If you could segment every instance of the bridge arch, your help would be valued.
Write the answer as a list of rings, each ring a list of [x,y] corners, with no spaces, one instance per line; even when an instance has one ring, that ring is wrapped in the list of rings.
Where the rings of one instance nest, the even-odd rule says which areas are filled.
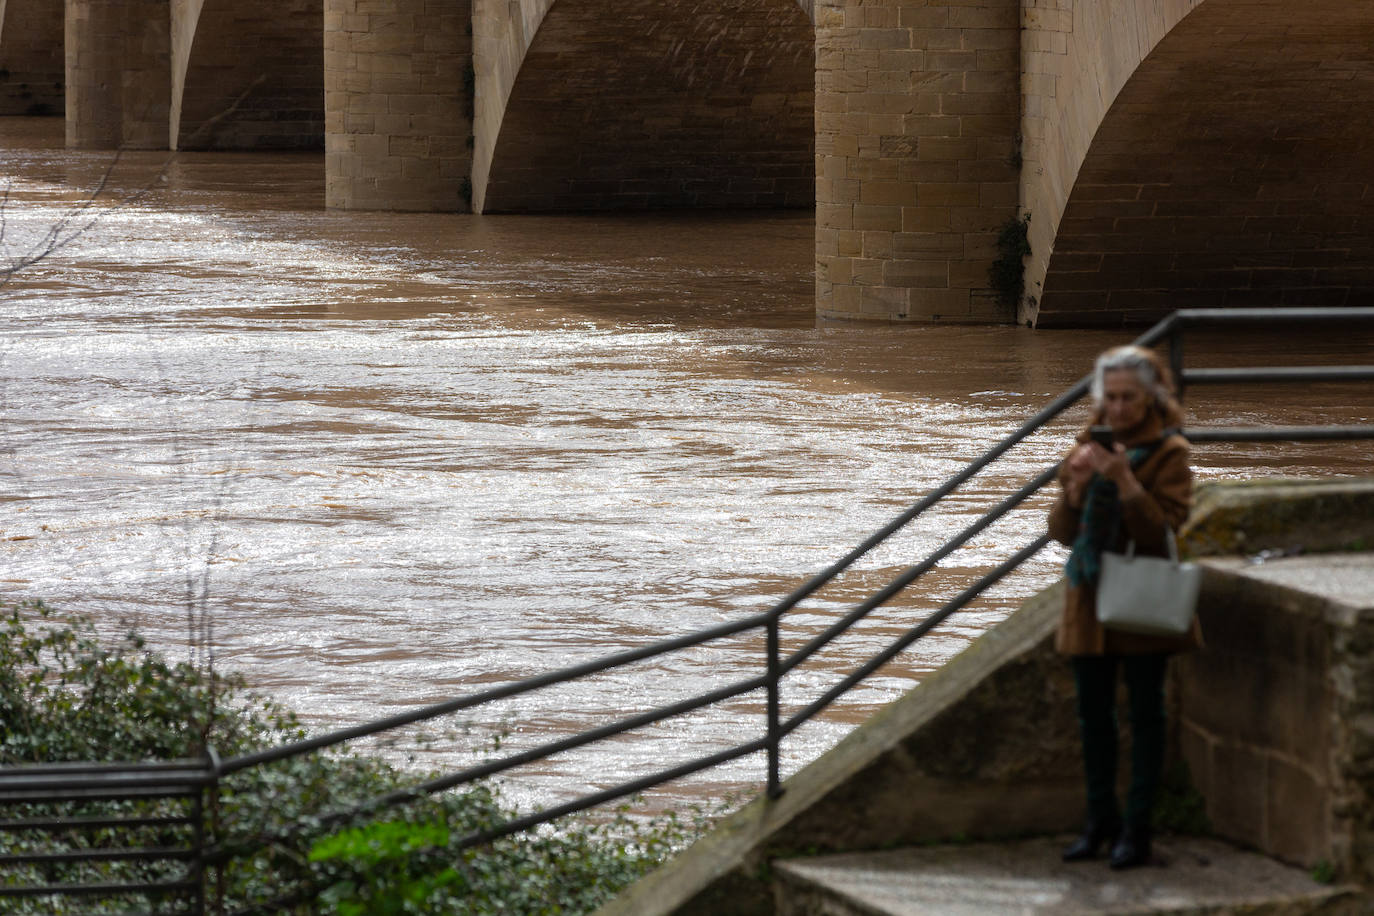
[[[1033,212],[1032,259],[1027,270],[1028,290],[1038,301],[1023,308],[1022,317],[1041,325],[1116,325],[1154,320],[1172,308],[1289,305],[1342,305],[1368,302],[1374,295],[1374,59],[1374,7],[1337,0],[1310,0],[1299,8],[1282,0],[1205,0],[1158,41],[1114,97],[1075,169],[1059,168],[1063,188],[1040,187],[1022,199]],[[1061,217],[1052,206],[1062,197]]]
[[[322,149],[324,145],[324,0],[185,0],[173,20],[171,148],[188,149]]]
[[[688,5],[652,0],[522,0],[517,4],[496,0],[474,0],[474,52],[477,72],[474,127],[473,210],[484,211],[635,208],[669,206],[812,206],[814,199],[814,0],[706,0]]]

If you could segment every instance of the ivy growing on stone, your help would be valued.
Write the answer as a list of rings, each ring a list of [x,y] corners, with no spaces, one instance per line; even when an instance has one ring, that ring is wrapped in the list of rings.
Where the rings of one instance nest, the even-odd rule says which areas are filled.
[[[989,269],[989,284],[996,291],[1000,304],[1013,308],[1019,301],[1024,289],[1024,258],[1031,253],[1028,237],[1028,230],[1031,214],[1027,213],[1019,219],[1010,219],[1000,228],[996,244],[998,256]]]

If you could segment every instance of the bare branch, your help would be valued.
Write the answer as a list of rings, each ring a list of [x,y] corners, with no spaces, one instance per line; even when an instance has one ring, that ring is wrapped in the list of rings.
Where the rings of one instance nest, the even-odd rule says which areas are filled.
[[[13,275],[39,262],[67,246],[90,230],[107,211],[102,210],[92,214],[91,218],[73,228],[73,224],[92,209],[109,186],[114,172],[127,151],[126,146],[115,150],[115,155],[92,191],[82,200],[71,207],[25,252],[17,257],[10,254],[10,247],[6,239],[6,208],[11,197],[12,179],[7,181],[0,203],[0,248],[8,264],[0,268],[0,287],[6,284]],[[223,110],[205,121],[188,138],[188,144],[192,144],[213,131],[218,124],[238,110],[249,95],[266,81],[266,74],[260,74]],[[137,202],[162,181],[179,151],[170,152],[154,175],[139,188],[112,203],[112,210]]]

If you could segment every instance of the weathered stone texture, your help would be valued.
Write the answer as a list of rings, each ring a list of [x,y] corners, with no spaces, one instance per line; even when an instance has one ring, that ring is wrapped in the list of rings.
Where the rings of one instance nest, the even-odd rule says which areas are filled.
[[[114,148],[159,149],[167,147],[171,104],[171,17],[168,0],[66,0],[65,42],[67,145],[72,148]]]
[[[0,115],[62,115],[64,108],[65,67],[63,50],[64,6],[55,0],[0,0]]]
[[[820,0],[817,4],[816,97],[817,310],[822,317],[883,320],[1010,321],[1013,316],[989,288],[988,271],[997,254],[995,242],[1000,227],[1018,216],[1017,139],[1019,116],[1020,26],[1018,0]]]
[[[1121,3],[1116,0],[1021,0],[1024,41],[1021,72],[1023,159],[1019,197],[1032,216],[1029,237],[1031,253],[1026,262],[1026,297],[1020,305],[1018,320],[1034,322],[1044,295],[1044,279],[1066,204],[1097,130],[1128,79],[1148,54],[1202,0],[1165,0],[1155,3]]]
[[[478,0],[479,124],[476,201],[484,212],[594,209],[808,207],[813,205],[813,38],[810,24],[796,0],[713,0],[690,4],[666,4],[656,0],[591,0],[540,6],[516,19],[500,3],[501,23]],[[503,112],[494,111],[503,90],[509,92]],[[514,81],[505,90],[501,76]]]
[[[1305,553],[1374,549],[1374,480],[1268,480],[1245,483],[1205,483],[1198,487],[1189,521],[1180,535],[1180,547],[1193,556],[1256,554],[1266,551],[1281,553]],[[1342,519],[1341,525],[1333,524],[1333,519]]]
[[[1305,871],[1217,840],[1198,837],[1168,836],[1155,841],[1156,857],[1168,866],[1107,872],[1101,865],[1059,861],[1063,837],[1041,837],[1009,841],[931,845],[784,859],[774,863],[777,909],[767,912],[792,916],[1005,916],[1105,916],[1110,913],[1147,916],[1369,916],[1371,900],[1353,886],[1318,883]]]
[[[1368,886],[1374,876],[1374,815],[1370,790],[1374,782],[1374,728],[1369,721],[1374,702],[1374,597],[1332,596],[1300,585],[1303,571],[1290,572],[1283,567],[1296,563],[1313,564],[1316,577],[1340,574],[1342,564],[1368,584],[1369,562],[1350,555],[1279,562],[1251,568],[1242,561],[1213,561],[1204,587],[1206,652],[1180,659],[1176,672],[1181,752],[1206,803],[1212,826],[1219,835],[1308,868],[1323,862],[1335,866],[1341,876]]]
[[[324,49],[326,137],[326,202],[335,208],[434,211],[460,211],[469,209],[472,153],[472,48],[470,0],[401,0],[383,5],[370,0],[326,0],[324,10]]]
[[[1331,655],[1325,620],[1274,607],[1266,585],[1227,581],[1224,588],[1212,588],[1205,594],[1208,653],[1180,661],[1177,674],[1181,687],[1181,745],[1214,827],[1220,834],[1308,866],[1331,855],[1330,761],[1333,700],[1329,679]]]
[[[323,0],[205,0],[194,23],[195,39],[188,49],[176,133],[177,149],[324,149]]]
[[[1374,6],[1342,0],[1311,0],[1296,21],[1294,5],[1283,0],[1208,0],[1180,22],[1130,76],[1098,129],[1075,177],[1065,164],[1091,133],[1091,111],[1047,93],[1073,90],[1073,59],[1054,67],[1032,56],[1026,69],[1037,95],[1027,97],[1028,165],[1032,151],[1046,171],[1046,187],[1025,186],[1027,206],[1033,209],[1031,280],[1044,282],[1036,320],[1041,324],[1119,324],[1154,320],[1176,307],[1366,305],[1374,295],[1374,220],[1369,211],[1374,163],[1369,112],[1374,111]],[[1071,37],[1107,28],[1120,4],[1079,2]],[[1100,8],[1102,22],[1085,21],[1086,10]],[[1131,73],[1128,57],[1114,65],[1122,77]],[[1055,200],[1068,200],[1056,224]],[[1184,0],[1162,5],[1183,12]]]

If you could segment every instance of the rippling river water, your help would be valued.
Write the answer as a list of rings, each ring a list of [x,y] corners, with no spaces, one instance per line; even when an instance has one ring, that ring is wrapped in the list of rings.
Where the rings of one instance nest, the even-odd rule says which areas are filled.
[[[60,122],[8,118],[0,124],[6,188],[3,241],[10,260],[43,243],[53,226],[80,233],[0,287],[0,559],[0,595],[92,614],[110,634],[132,624],[174,658],[187,657],[189,631],[207,637],[216,665],[295,707],[312,729],[356,722],[760,611],[960,467],[1079,377],[1099,348],[1129,339],[1120,333],[953,327],[817,327],[812,315],[812,224],[809,213],[519,217],[325,212],[320,156],[205,154],[100,154],[60,150]],[[450,765],[499,727],[517,744],[565,733],[758,673],[758,639],[741,639],[540,694],[475,719],[471,736],[440,740],[425,761]],[[511,789],[526,801],[560,798],[758,734],[763,718],[755,696],[520,773]],[[787,619],[787,646],[814,634],[852,602],[1059,456],[1079,410]],[[1062,556],[1052,552],[893,663],[786,744],[786,770],[796,770],[1055,576]],[[787,681],[783,705],[795,709],[971,579],[971,573],[1040,533],[1039,505],[990,530],[940,568],[920,594],[905,597]],[[1313,394],[1208,391],[1194,406],[1201,421],[1242,423],[1370,419],[1368,392],[1349,385]],[[1200,477],[1367,472],[1366,446],[1200,448]],[[670,801],[759,784],[763,762],[752,757],[666,792]],[[1219,365],[1259,362],[1280,349],[1263,337],[1214,337],[1194,349]],[[1298,336],[1280,348],[1297,362],[1370,355],[1369,338],[1332,345]]]

